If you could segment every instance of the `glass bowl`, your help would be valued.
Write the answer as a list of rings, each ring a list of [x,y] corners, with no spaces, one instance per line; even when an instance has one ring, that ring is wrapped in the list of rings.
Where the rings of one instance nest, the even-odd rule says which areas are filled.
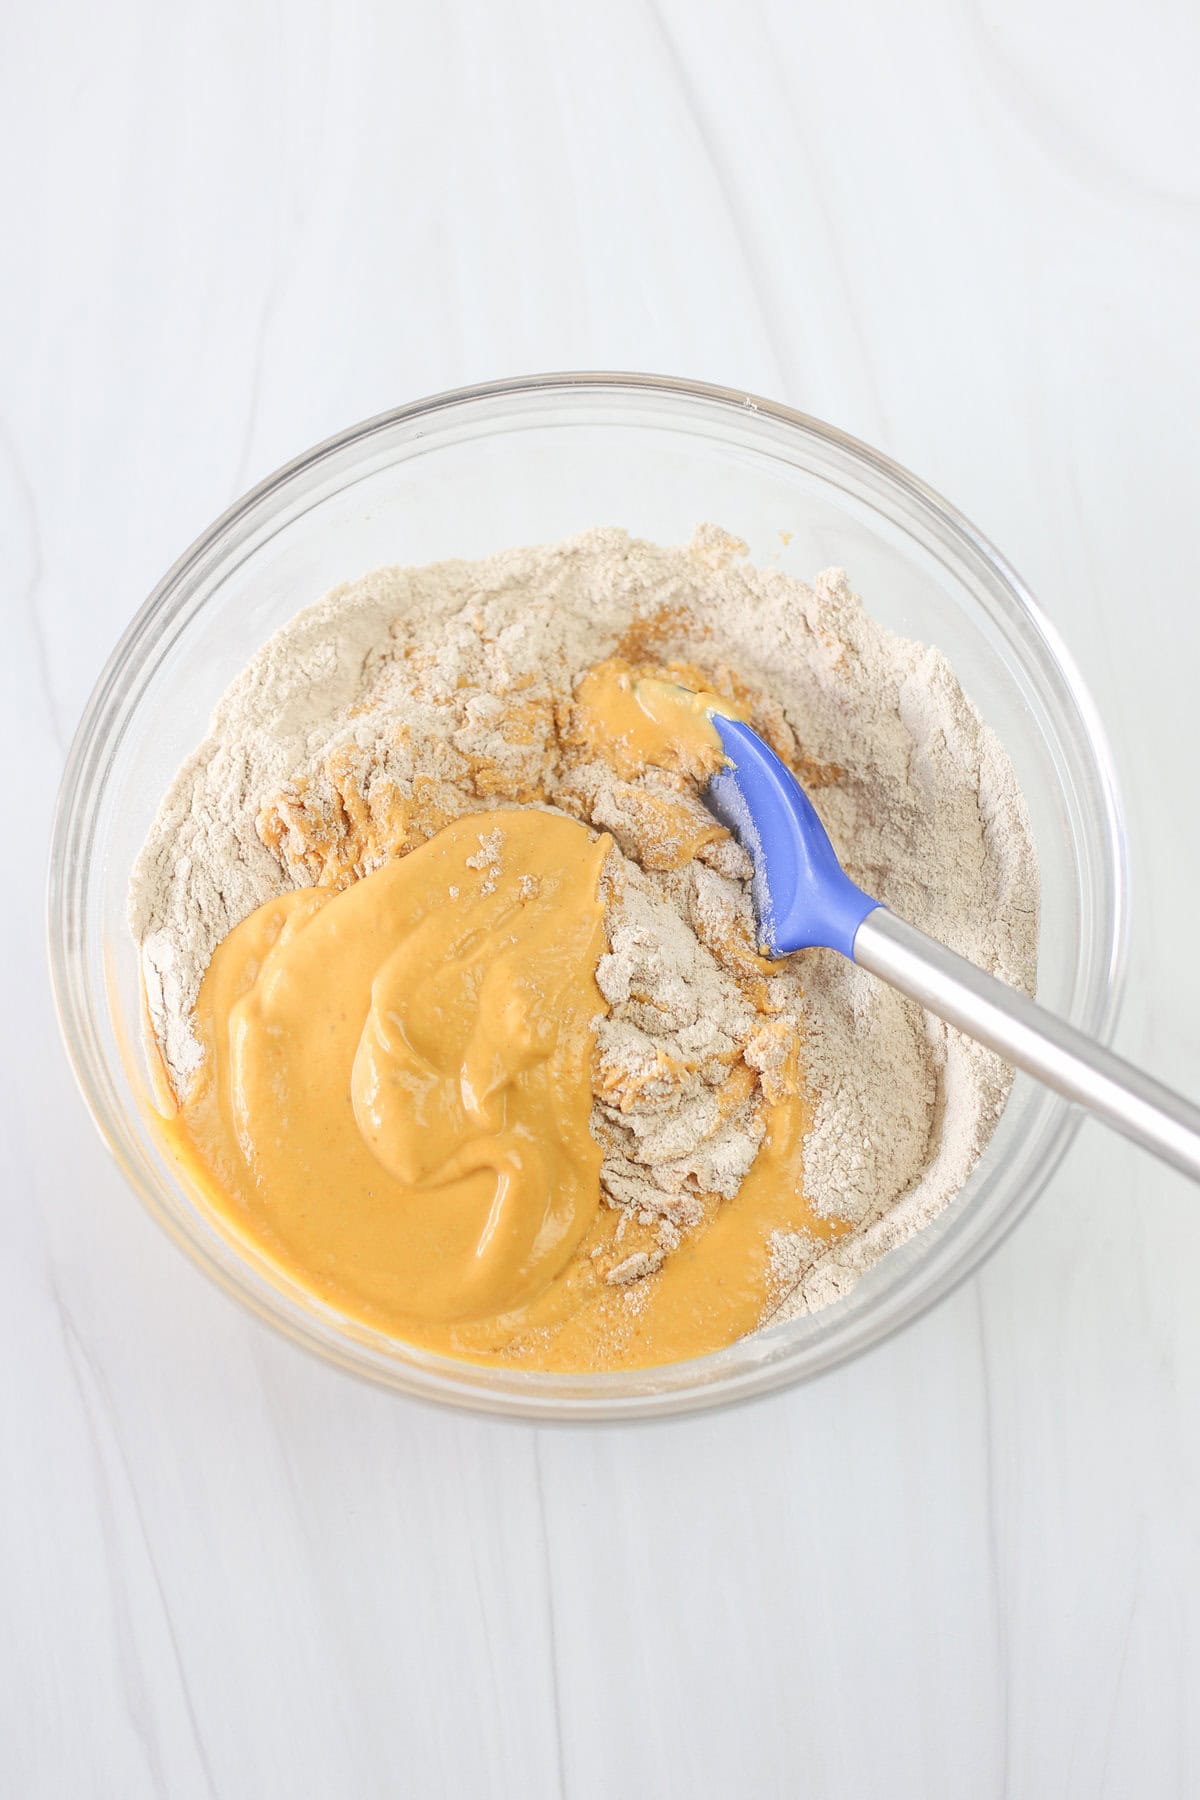
[[[348,1321],[232,1244],[178,1181],[154,1136],[142,1047],[138,965],[125,920],[128,873],[171,776],[201,738],[223,688],[275,629],[333,585],[378,565],[475,556],[608,523],[664,543],[686,542],[698,522],[715,521],[748,540],[753,558],[810,577],[830,563],[845,566],[870,610],[892,629],[939,646],[1012,759],[1030,806],[1043,877],[1040,997],[1093,1036],[1110,1031],[1123,961],[1126,870],[1119,803],[1103,732],[1069,657],[1018,576],[968,522],[920,482],[877,452],[814,420],[776,404],[698,383],[623,374],[567,374],[505,381],[416,402],[349,430],[289,464],[238,502],[179,559],[137,615],[103,671],[78,730],[63,777],[48,886],[51,963],[62,1030],[88,1108],[135,1190],[193,1260],[240,1301],[306,1347],[355,1372],[422,1398],[504,1414],[557,1419],[637,1418],[711,1407],[815,1376],[867,1348],[932,1306],[991,1252],[1030,1205],[1066,1149],[1078,1119],[1062,1100],[1020,1077],[990,1145],[963,1190],[935,1222],[886,1257],[839,1303],[797,1321],[772,1326],[711,1356],[643,1371],[573,1376],[469,1365],[422,1352]]]

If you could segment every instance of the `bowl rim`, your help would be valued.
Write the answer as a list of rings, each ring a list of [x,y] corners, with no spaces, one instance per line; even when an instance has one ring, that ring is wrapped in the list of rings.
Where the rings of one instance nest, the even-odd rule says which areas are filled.
[[[92,1081],[69,990],[65,865],[80,798],[95,777],[97,758],[115,748],[101,731],[116,687],[149,630],[170,615],[169,601],[180,583],[268,500],[301,475],[395,427],[480,402],[542,394],[629,393],[706,402],[798,429],[857,462],[930,513],[998,576],[1053,662],[1079,716],[1100,807],[1110,924],[1097,944],[1099,992],[1090,1029],[1102,1043],[1110,1042],[1123,995],[1129,944],[1129,856],[1123,804],[1107,732],[1071,652],[1020,574],[992,542],[940,493],[886,454],[835,426],[775,400],[695,379],[624,371],[551,371],[482,382],[443,391],[388,409],[335,433],[276,468],[224,510],[176,559],[135,613],[102,667],[73,735],[59,784],[51,834],[45,916],[48,960],[55,1014],[75,1081],[98,1133],[144,1206],[204,1274],[240,1304],[324,1363],[426,1404],[527,1421],[580,1423],[649,1421],[730,1406],[818,1379],[887,1341],[941,1304],[998,1249],[1028,1212],[1060,1165],[1082,1122],[1083,1112],[1058,1099],[1040,1166],[995,1226],[929,1289],[904,1301],[886,1321],[836,1347],[819,1368],[805,1370],[770,1361],[722,1376],[718,1382],[656,1392],[571,1395],[562,1388],[572,1380],[621,1383],[629,1375],[548,1376],[557,1392],[484,1390],[470,1379],[476,1365],[438,1357],[436,1369],[409,1363],[396,1372],[366,1365],[340,1345],[318,1340],[238,1285],[163,1212],[154,1185],[125,1153]],[[524,1371],[535,1383],[544,1372]]]

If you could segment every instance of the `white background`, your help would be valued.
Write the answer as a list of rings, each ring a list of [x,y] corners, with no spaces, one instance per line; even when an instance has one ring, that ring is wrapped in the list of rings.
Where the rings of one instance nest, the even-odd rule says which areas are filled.
[[[49,815],[64,747],[108,648],[167,564],[240,491],[286,457],[361,416],[451,385],[538,369],[616,367],[694,375],[788,400],[883,447],[947,494],[1012,556],[1072,645],[1111,729],[1130,810],[1137,922],[1122,1047],[1180,1085],[1200,1092],[1200,975],[1196,973],[1200,320],[1200,15],[1191,0],[850,0],[603,0],[220,0],[192,7],[153,0],[7,6],[0,74],[0,519],[3,926],[0,1271],[0,1788],[33,1797],[468,1795],[1191,1796],[1200,1791],[1200,1195],[1091,1125],[1037,1209],[979,1277],[903,1337],[819,1384],[731,1414],[645,1429],[539,1430],[442,1415],[356,1385],[277,1339],[204,1283],[138,1209],[93,1135],[59,1049],[44,973],[41,914]]]

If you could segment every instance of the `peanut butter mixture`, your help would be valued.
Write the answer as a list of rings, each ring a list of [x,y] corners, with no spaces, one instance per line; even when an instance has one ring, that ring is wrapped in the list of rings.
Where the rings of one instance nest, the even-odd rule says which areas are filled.
[[[592,669],[548,714],[536,805],[471,813],[418,834],[401,795],[374,790],[373,805],[343,776],[335,829],[309,833],[310,811],[288,794],[264,808],[262,832],[270,842],[286,807],[291,853],[320,858],[316,881],[260,906],[219,944],[201,984],[196,1016],[205,1057],[166,1134],[180,1166],[235,1233],[342,1314],[424,1347],[461,1356],[571,1370],[628,1367],[704,1354],[755,1327],[769,1300],[772,1232],[837,1233],[804,1201],[800,1160],[805,1114],[795,1021],[773,1016],[766,965],[733,927],[725,953],[747,988],[746,1029],[734,1015],[722,1042],[703,1032],[673,1055],[624,1036],[602,1049],[597,1036],[612,1014],[596,976],[612,959],[604,917],[625,915],[626,862],[611,838],[546,805],[547,794],[575,793],[581,768],[608,768],[641,799],[635,815],[650,868],[677,870],[705,849],[734,846],[697,797],[723,757],[711,710],[746,716],[745,702],[708,691],[702,670],[610,659]],[[700,1150],[738,1121],[750,1145],[736,1190],[725,1195],[681,1182],[675,1206],[602,1207],[605,1126],[685,1104],[698,1078],[706,1119],[688,1138]],[[515,701],[516,720],[493,716],[507,743],[530,726],[525,700]],[[659,1002],[651,985],[630,999],[652,1011]]]

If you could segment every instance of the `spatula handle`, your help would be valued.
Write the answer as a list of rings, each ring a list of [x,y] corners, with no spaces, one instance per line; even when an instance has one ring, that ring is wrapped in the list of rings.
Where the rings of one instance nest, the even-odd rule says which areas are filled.
[[[1200,1109],[1031,1000],[1026,994],[996,979],[881,906],[865,916],[852,942],[854,962],[1072,1101],[1087,1108],[1111,1126],[1195,1180],[1200,1181]]]

